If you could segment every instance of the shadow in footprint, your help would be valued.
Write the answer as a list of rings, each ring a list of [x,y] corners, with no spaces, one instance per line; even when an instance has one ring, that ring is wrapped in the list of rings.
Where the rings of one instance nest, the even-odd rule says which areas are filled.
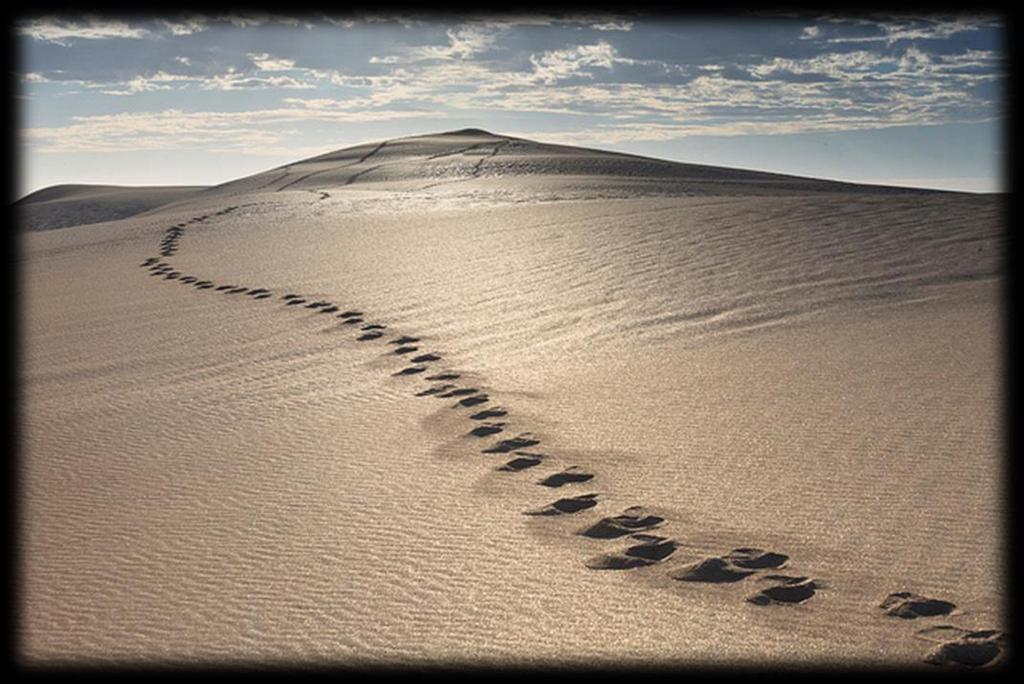
[[[485,394],[478,395],[467,397],[457,402],[454,408],[463,407],[472,407],[489,401],[489,396]]]
[[[779,575],[771,575],[764,578],[767,580],[777,582],[775,586],[769,587],[751,596],[747,597],[747,601],[756,605],[785,604],[794,604],[804,602],[813,597],[820,586],[813,580],[807,577]]]
[[[655,529],[663,524],[665,519],[661,517],[647,514],[644,508],[640,506],[634,506],[624,510],[620,515],[603,518],[593,525],[579,532],[580,535],[597,539],[612,539],[635,533],[639,531]]]
[[[365,333],[357,338],[358,341],[365,341],[370,340],[377,339],[382,336],[382,333],[376,332],[368,332],[370,333]]]
[[[417,363],[422,363],[440,360],[441,358],[440,356],[432,353],[422,355],[418,356],[411,359],[412,362]]]
[[[887,615],[907,619],[915,619],[921,617],[929,617],[947,615],[955,609],[955,604],[942,600],[929,598],[909,592],[895,592],[888,595],[879,605]]]
[[[782,567],[788,559],[787,555],[771,552],[767,552],[757,548],[749,547],[735,549],[722,557],[737,566],[747,569],[777,569]]]
[[[416,351],[419,347],[411,346],[405,346],[394,349],[392,353],[400,355],[410,353]]]
[[[489,408],[472,415],[468,417],[473,420],[482,420],[497,417],[502,417],[507,415],[507,411],[502,408]]]
[[[438,396],[442,398],[447,398],[475,394],[481,391],[477,388],[460,388],[458,389],[452,390],[444,394]],[[450,379],[448,378],[443,378],[439,376],[433,376],[427,379]]]
[[[348,319],[355,318],[363,316],[363,313],[359,311],[347,311],[337,315],[338,318]]]
[[[437,386],[415,393],[417,397],[429,396],[443,392],[452,387],[452,385],[445,385]]]
[[[567,484],[585,482],[593,479],[594,475],[590,473],[583,472],[578,466],[571,466],[561,472],[553,474],[544,479],[539,481],[541,485],[554,488],[563,486]]]
[[[1007,643],[1006,634],[998,630],[989,629],[972,631],[948,625],[944,625],[918,632],[919,637],[932,641],[940,641],[939,645],[933,648],[924,659],[926,663],[941,666],[967,668],[983,667],[1002,661],[1000,657],[1005,651]]]
[[[434,376],[429,376],[425,379],[434,381],[449,380],[460,378],[460,374],[452,372],[443,372],[443,373],[432,375]]]
[[[523,436],[530,433],[524,433],[516,437],[503,440],[492,446],[482,451],[482,453],[505,453],[533,446],[540,444],[540,440],[535,439]]]
[[[416,367],[408,367],[404,369],[393,374],[395,376],[403,376],[416,374],[421,373],[427,370],[427,368],[422,366]]]
[[[593,557],[585,562],[586,567],[599,570],[612,569],[629,569],[649,566],[662,562],[673,554],[677,548],[677,543],[672,539],[650,535],[636,535],[637,538],[643,539],[642,543],[630,546],[621,551],[603,554]]]
[[[381,324],[369,324],[362,327],[361,329],[365,331],[374,330],[381,330],[386,329],[386,326]]]
[[[525,515],[538,516],[552,516],[568,514],[573,514],[590,508],[597,505],[597,498],[598,494],[593,493],[560,499],[546,506],[536,510],[523,512]]]
[[[499,423],[497,424],[488,424],[477,427],[470,431],[467,435],[481,438],[502,432],[503,430],[504,423]]]
[[[687,565],[670,573],[669,576],[677,580],[691,582],[722,583],[729,583],[739,581],[751,575],[756,571],[736,567],[723,558],[716,558],[707,559]]]
[[[305,300],[300,298],[298,299],[293,299],[289,300],[286,304],[287,306],[298,305],[299,305],[305,302]]]
[[[495,469],[499,471],[517,472],[540,464],[545,457],[543,454],[534,454],[526,452],[516,452],[518,456]]]
[[[409,336],[403,336],[390,341],[389,340],[389,344],[403,345],[415,343],[420,341],[420,338],[413,337]]]

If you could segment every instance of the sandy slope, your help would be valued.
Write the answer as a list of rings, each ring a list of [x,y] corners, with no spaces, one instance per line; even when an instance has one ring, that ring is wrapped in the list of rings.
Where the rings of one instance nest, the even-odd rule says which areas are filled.
[[[202,186],[132,187],[98,185],[61,185],[46,188],[27,195],[15,203],[20,229],[29,231],[46,230],[86,224],[92,224],[127,218],[191,196],[204,188]]]
[[[965,631],[1004,628],[1001,311],[1003,228],[998,197],[886,190],[660,162],[469,132],[390,141],[346,150],[224,185],[134,219],[26,236],[24,267],[22,653],[41,660],[317,660],[354,662],[643,663],[899,663],[1006,652],[1006,640]],[[660,537],[600,539],[574,534],[637,504],[660,525],[634,532]],[[956,604],[951,614],[901,620],[878,606],[890,593],[903,591]],[[586,495],[578,512],[541,516],[555,500]],[[724,563],[713,559],[750,546],[776,555]],[[564,472],[594,477],[552,489],[538,481]],[[745,599],[759,595],[803,600],[760,604]]]

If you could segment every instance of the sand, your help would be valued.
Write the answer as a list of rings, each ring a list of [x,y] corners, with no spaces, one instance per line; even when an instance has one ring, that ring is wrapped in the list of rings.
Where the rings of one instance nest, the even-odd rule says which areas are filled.
[[[169,186],[131,187],[100,185],[61,185],[48,187],[25,196],[15,203],[20,231],[50,230],[65,227],[106,222],[135,216],[162,206],[194,195],[206,187],[202,186]]]
[[[1003,218],[1001,197],[878,188],[671,163],[465,131],[358,146],[187,195],[129,219],[23,234],[19,592],[19,650],[25,662],[580,665],[897,665],[923,668],[997,666],[1007,658],[1002,393]]]

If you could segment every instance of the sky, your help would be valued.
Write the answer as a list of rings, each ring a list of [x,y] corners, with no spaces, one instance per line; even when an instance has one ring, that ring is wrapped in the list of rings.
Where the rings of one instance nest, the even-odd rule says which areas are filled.
[[[23,16],[15,25],[17,45],[18,196],[54,184],[207,185],[220,183],[325,152],[372,141],[472,127],[533,140],[632,153],[679,161],[861,182],[983,192],[1007,191],[1003,160],[1008,71],[1003,18],[985,15],[766,15],[747,18],[586,14],[466,16],[366,15],[216,15],[72,16]]]

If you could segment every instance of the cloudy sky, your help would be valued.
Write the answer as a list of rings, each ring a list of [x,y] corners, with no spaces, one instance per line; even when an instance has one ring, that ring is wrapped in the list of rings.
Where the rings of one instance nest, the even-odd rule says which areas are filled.
[[[233,16],[99,17],[62,15],[20,19],[17,25],[20,194],[57,183],[164,184],[214,184],[327,151],[375,140],[469,127],[539,140],[615,150],[676,160],[857,181],[980,191],[1004,190],[1002,150],[1007,70],[1002,19],[988,16],[813,16],[709,19],[603,15],[458,17],[421,16]]]

